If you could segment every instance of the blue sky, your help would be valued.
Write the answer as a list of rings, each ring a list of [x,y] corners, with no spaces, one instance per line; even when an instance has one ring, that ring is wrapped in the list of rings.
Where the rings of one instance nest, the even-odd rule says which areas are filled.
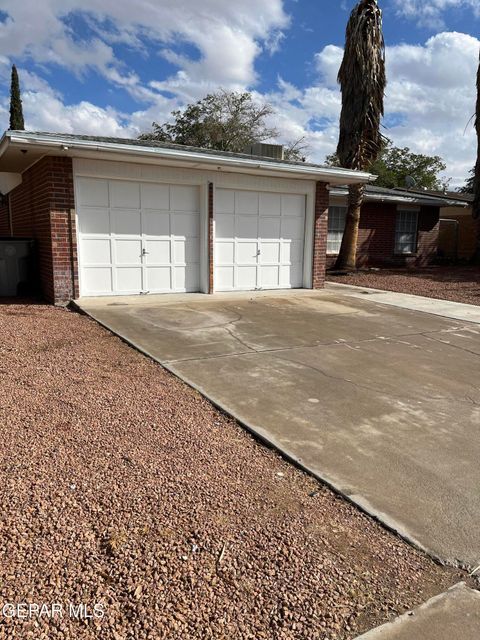
[[[287,142],[306,136],[310,160],[321,161],[336,148],[340,97],[335,78],[341,60],[346,22],[355,3],[351,0],[246,0],[232,4],[221,0],[141,0],[132,3],[125,0],[0,0],[0,128],[7,128],[9,76],[12,61],[19,67],[27,129],[125,136],[135,136],[149,128],[153,120],[164,122],[171,111],[216,89],[251,90],[256,100],[272,102],[276,112],[273,123],[280,131],[280,141]],[[386,99],[385,133],[397,144],[444,157],[453,186],[460,184],[474,161],[476,140],[470,121],[475,101],[475,76],[479,50],[480,0],[379,0],[383,10],[389,84]]]

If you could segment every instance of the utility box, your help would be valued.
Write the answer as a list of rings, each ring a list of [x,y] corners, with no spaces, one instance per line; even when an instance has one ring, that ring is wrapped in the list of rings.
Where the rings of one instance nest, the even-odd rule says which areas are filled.
[[[4,296],[13,297],[33,294],[36,288],[35,284],[34,263],[34,241],[30,239],[20,238],[4,238],[0,237],[0,296]]]

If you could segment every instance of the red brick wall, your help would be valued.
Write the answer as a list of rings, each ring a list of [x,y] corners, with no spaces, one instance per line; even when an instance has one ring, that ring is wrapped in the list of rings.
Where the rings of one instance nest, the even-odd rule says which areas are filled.
[[[324,287],[326,266],[326,251],[328,224],[329,193],[327,183],[317,182],[316,187],[315,202],[314,225],[313,265],[313,274],[312,289],[320,289]]]
[[[78,296],[78,274],[74,215],[70,213],[74,206],[74,197],[72,163],[71,158],[55,157],[45,157],[25,172],[22,177],[22,183],[10,193],[13,232],[14,236],[31,237],[35,239],[41,287],[45,297],[49,302],[61,303]]]
[[[393,203],[381,203],[367,202],[362,206],[357,252],[357,267],[373,266],[420,267],[426,266],[436,258],[439,227],[439,209],[435,207],[421,207],[418,218],[417,252],[411,256],[403,256],[395,255],[395,233],[397,209],[397,205]],[[327,260],[328,269],[333,267],[336,259],[336,255],[328,255]]]
[[[8,201],[6,198],[5,201],[0,203],[0,236],[10,236],[9,213],[8,205]]]

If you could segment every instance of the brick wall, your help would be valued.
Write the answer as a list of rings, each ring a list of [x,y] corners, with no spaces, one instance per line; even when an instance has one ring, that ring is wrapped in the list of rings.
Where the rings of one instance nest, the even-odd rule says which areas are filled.
[[[8,205],[8,201],[6,198],[5,201],[0,203],[0,236],[10,236],[9,213]]]
[[[357,250],[357,267],[373,266],[422,267],[427,265],[436,259],[439,227],[439,209],[435,207],[421,207],[418,218],[417,251],[415,255],[409,256],[395,255],[395,233],[397,209],[397,205],[393,203],[382,203],[366,202],[362,207]],[[327,268],[333,267],[336,260],[336,255],[328,255],[327,260]]]
[[[74,207],[74,197],[72,163],[71,158],[55,157],[45,157],[25,172],[22,177],[22,183],[10,193],[13,232],[14,236],[30,237],[35,238],[40,282],[43,294],[49,302],[61,303],[78,296],[78,275],[75,226],[75,220],[71,212]]]
[[[316,183],[314,225],[313,268],[313,274],[312,289],[320,289],[324,287],[326,266],[326,248],[327,242],[328,220],[329,194],[328,185],[321,182]]]

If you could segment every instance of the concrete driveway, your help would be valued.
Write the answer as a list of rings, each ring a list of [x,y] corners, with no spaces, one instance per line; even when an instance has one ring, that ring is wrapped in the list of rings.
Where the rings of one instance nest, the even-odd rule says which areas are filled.
[[[442,561],[474,567],[480,562],[480,325],[375,303],[338,290],[317,292],[267,293],[88,299],[78,303],[89,314],[170,369],[254,431],[395,530]]]

